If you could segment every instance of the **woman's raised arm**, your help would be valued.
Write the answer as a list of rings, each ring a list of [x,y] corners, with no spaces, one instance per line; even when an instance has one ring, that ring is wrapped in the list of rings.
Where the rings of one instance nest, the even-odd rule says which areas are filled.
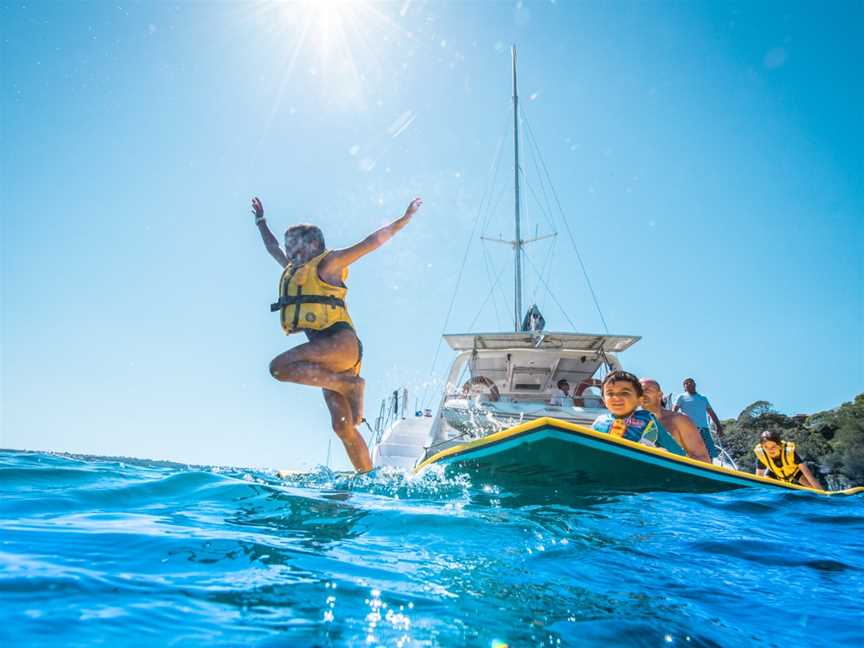
[[[403,216],[373,233],[360,242],[347,248],[332,251],[322,262],[320,268],[322,273],[330,275],[337,275],[341,270],[367,254],[377,249],[392,237],[407,224],[422,204],[421,198],[417,197],[408,206]]]
[[[255,223],[257,226],[268,253],[284,268],[288,265],[288,260],[280,246],[277,239],[269,229],[265,219],[263,205],[258,197],[252,198],[252,212],[255,217]]]

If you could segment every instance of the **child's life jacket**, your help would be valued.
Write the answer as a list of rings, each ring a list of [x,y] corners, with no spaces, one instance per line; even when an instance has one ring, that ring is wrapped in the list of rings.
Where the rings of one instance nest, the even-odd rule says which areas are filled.
[[[666,430],[653,414],[644,409],[638,409],[625,417],[617,417],[611,414],[605,414],[598,417],[594,422],[592,426],[594,430],[653,447],[660,447],[672,453],[682,456],[686,456],[686,452]]]

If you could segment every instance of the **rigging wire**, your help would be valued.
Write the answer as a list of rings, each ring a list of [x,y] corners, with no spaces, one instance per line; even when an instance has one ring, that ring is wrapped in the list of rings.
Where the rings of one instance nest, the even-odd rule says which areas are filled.
[[[536,160],[536,154],[532,147],[528,147],[531,151],[540,185],[542,198],[535,187],[528,179],[525,166],[520,165],[519,169],[520,177],[529,190],[537,204],[542,215],[553,233],[557,233],[552,215],[552,210],[543,178]],[[492,208],[487,212],[487,216],[481,230],[481,236],[487,234],[492,217],[497,211],[498,206],[502,198],[509,193],[509,187],[504,186],[501,190]],[[524,192],[520,197],[520,207],[526,226],[530,227],[530,221],[528,193]],[[535,304],[537,295],[540,290],[542,276],[538,276],[533,291],[533,300]],[[493,283],[499,284],[498,289],[506,308],[508,301],[498,280]],[[550,255],[545,255],[544,260],[544,269],[548,264],[550,274],[551,272]],[[494,298],[493,304],[496,310],[496,318],[500,318],[497,312],[497,298]],[[490,257],[488,261],[487,272],[493,265]],[[489,255],[484,245],[484,262]],[[545,269],[540,274],[547,273]],[[535,229],[539,226],[535,222]],[[512,299],[509,304],[512,308]],[[497,167],[495,177],[497,180]],[[493,280],[489,279],[492,285]]]
[[[556,235],[556,237],[552,239],[552,247],[548,257],[549,262],[547,268],[547,275],[548,281],[551,281],[551,276],[554,265],[553,261],[555,254],[557,250],[557,243],[558,239]],[[545,307],[546,303],[544,294],[544,299],[542,305],[541,312]]]
[[[568,221],[565,215],[547,167],[538,149],[540,162],[549,182],[550,188],[572,244],[579,264],[581,268],[594,304],[606,333],[609,334],[609,329],[601,309],[595,292],[592,285]],[[534,141],[536,147],[536,141],[529,121],[526,116],[524,119],[530,139]]]
[[[541,267],[541,278],[538,278],[532,298],[533,304],[538,304],[537,296],[541,283],[542,276],[547,276],[551,277],[552,259],[554,255],[557,237],[551,238],[551,246],[548,252],[544,257]]]
[[[499,192],[494,204],[493,204],[492,208],[488,213],[484,228],[481,232],[481,235],[488,233],[488,226],[491,219],[492,214],[496,212],[500,204],[503,197],[509,193],[508,188],[509,187],[503,186]]]
[[[482,236],[487,233],[489,224],[493,215],[497,210],[502,199],[507,192],[507,187],[502,187],[498,193],[494,203],[487,202],[487,213],[480,231],[481,250],[483,254],[484,266],[486,268],[487,276],[493,291],[498,281],[493,278],[500,273],[494,272],[494,265]],[[500,167],[501,156],[499,154],[498,158],[490,187],[490,191],[494,191],[494,189]],[[496,324],[500,325],[500,317],[497,307],[497,299],[493,299],[493,305],[496,315]],[[502,289],[499,287],[502,297],[503,304],[506,309],[507,301]],[[477,318],[477,316],[467,330],[470,332]]]
[[[540,208],[540,211],[546,219],[552,231],[553,235],[557,235],[554,224],[550,218],[549,214],[545,211],[538,195],[533,186],[523,174],[525,184],[529,189]],[[538,276],[538,280],[535,286],[532,299],[533,303],[537,303],[536,296],[540,286],[540,280],[545,272],[545,269]],[[546,255],[544,262],[544,269],[549,260],[549,255]],[[535,225],[535,237],[539,235],[536,231],[539,226]],[[527,207],[527,194],[525,199]]]
[[[498,282],[498,289],[505,311],[511,312],[514,310],[515,306],[512,296],[509,299],[500,282]],[[491,268],[493,265],[491,252],[490,254],[487,249],[487,253],[489,257],[489,262]],[[502,269],[503,271],[503,264]]]
[[[488,294],[479,308],[477,313],[468,328],[469,332],[471,330],[483,311],[490,298],[494,296],[494,291],[500,280],[502,274],[500,271],[497,273],[497,277]],[[503,263],[501,268],[503,271]]]
[[[528,180],[526,176],[523,174],[524,183],[527,186],[537,202],[538,206],[540,207],[540,211],[546,219],[547,222],[550,226],[553,232],[555,231],[555,227],[553,221],[551,220],[550,213],[547,213],[543,207],[542,203],[533,186]]]
[[[547,193],[544,178],[542,173],[540,173],[540,165],[537,158],[539,151],[536,141],[529,139],[528,142],[529,144],[528,149],[534,164],[534,166],[537,170],[537,177],[539,180],[540,188],[543,195],[547,213],[552,214],[553,212],[552,206]],[[523,119],[527,120],[523,110]]]
[[[494,263],[486,245],[487,241],[482,239],[482,235],[488,233],[489,226],[492,216],[496,211],[503,197],[508,194],[508,187],[504,186],[498,193],[494,203],[491,208],[487,213],[487,218],[481,230],[481,241],[484,257],[484,261],[487,265],[487,276],[491,286],[497,285],[498,289],[504,309],[508,309],[513,310],[513,301],[508,299],[500,282],[493,278],[501,273],[499,272],[494,272]],[[500,327],[500,316],[497,311],[497,298],[493,303],[496,309],[496,320]],[[471,327],[468,327],[469,332]]]
[[[576,326],[570,318],[566,311],[557,299],[556,299],[554,294],[549,287],[547,283],[543,280],[544,285],[549,294],[555,303],[561,311],[574,331],[576,331]],[[533,269],[537,272],[537,269],[533,262],[527,254],[525,254],[525,258],[526,258]],[[538,276],[541,276],[541,280],[543,276],[538,274]]]
[[[536,297],[540,287],[540,281],[538,278],[535,282],[534,287],[531,298],[530,303],[534,304],[538,303]],[[548,255],[544,255],[544,259],[541,268],[541,274],[545,265]],[[538,235],[539,226],[535,226],[535,237],[539,236]]]
[[[497,282],[494,278],[496,274],[493,269],[493,266],[489,258],[489,254],[485,244],[481,246],[483,254],[484,267],[491,286],[492,286],[493,298],[493,307],[495,312],[496,324],[499,328],[502,327],[500,315],[497,305],[497,300],[494,294],[495,285]],[[473,326],[473,321],[471,326],[469,326],[469,332]]]
[[[540,171],[540,165],[537,159],[537,143],[529,139],[527,148],[530,154],[537,177],[539,181],[540,194],[530,181],[528,174],[523,171],[522,175],[525,183],[549,226],[552,233],[557,235],[557,230],[552,216],[553,212],[549,199],[543,175]],[[557,243],[557,236],[553,241],[549,253],[545,255],[543,265],[537,279],[531,301],[535,304],[539,303],[537,297],[543,276],[551,276],[552,262]],[[520,107],[520,114],[525,118],[524,112]]]
[[[485,245],[481,245],[482,256],[483,260],[484,269],[486,273],[486,276],[489,282],[490,286],[494,284],[494,272],[488,259],[488,253]],[[493,294],[493,307],[495,314],[495,318],[496,326],[501,326],[500,321],[500,315],[497,306],[497,299],[495,299]]]
[[[448,309],[430,369],[429,376],[433,375],[445,333],[453,310],[464,270],[466,265],[477,228],[483,212],[483,204],[490,193],[491,182],[486,185],[471,231],[457,276],[456,282]],[[487,177],[494,172],[497,177],[497,170],[500,160],[502,147],[507,135],[506,131],[499,139],[496,154]],[[430,385],[427,381],[421,401],[425,409]]]

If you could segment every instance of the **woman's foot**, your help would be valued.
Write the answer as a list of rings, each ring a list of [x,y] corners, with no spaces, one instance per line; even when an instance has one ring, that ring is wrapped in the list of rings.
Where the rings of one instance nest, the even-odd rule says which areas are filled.
[[[348,401],[353,414],[353,425],[358,426],[364,421],[364,406],[365,380],[357,376],[350,384],[344,394]]]

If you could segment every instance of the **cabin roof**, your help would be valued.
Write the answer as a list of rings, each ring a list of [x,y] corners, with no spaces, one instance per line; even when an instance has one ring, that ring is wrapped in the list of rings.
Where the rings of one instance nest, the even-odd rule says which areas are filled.
[[[443,336],[451,348],[456,351],[485,350],[530,349],[555,350],[620,352],[625,350],[640,340],[641,336],[608,335],[581,333],[540,332],[460,334],[448,334]]]

